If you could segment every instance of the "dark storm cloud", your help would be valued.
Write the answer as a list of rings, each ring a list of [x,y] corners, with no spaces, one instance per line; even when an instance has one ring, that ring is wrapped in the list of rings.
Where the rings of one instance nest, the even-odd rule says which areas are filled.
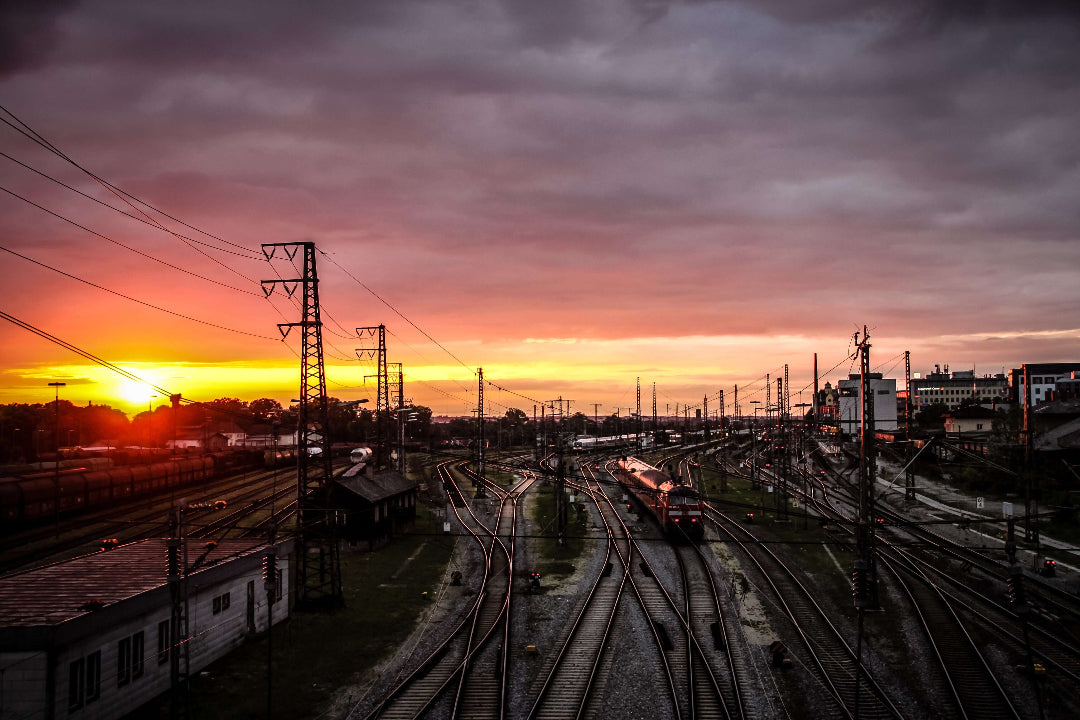
[[[578,293],[582,282],[608,289],[573,318],[576,333],[694,332],[706,327],[738,332],[827,330],[866,310],[894,314],[908,327],[978,321],[1043,329],[1080,297],[1067,276],[1042,274],[1047,266],[1080,267],[1080,141],[1080,42],[1072,3],[791,2],[515,2],[386,2],[346,3],[217,3],[195,8],[175,3],[98,3],[71,8],[57,24],[63,37],[43,66],[15,73],[7,89],[98,169],[248,241],[302,234],[363,258],[382,251],[387,266],[437,289],[442,275],[510,297]],[[556,336],[567,320],[526,307],[532,334]],[[432,303],[430,313],[460,314],[473,300]],[[856,300],[859,282],[873,287],[873,298]],[[495,264],[505,283],[485,283]],[[680,312],[652,312],[660,301]],[[768,304],[754,297],[768,285]]]
[[[58,39],[56,21],[59,15],[75,4],[76,0],[7,0],[0,4],[0,80],[10,74],[35,67],[45,62]]]

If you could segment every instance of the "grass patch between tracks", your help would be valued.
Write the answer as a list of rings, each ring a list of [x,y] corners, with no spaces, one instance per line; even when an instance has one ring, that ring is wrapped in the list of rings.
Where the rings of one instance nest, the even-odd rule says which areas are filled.
[[[403,642],[432,603],[453,547],[453,535],[414,534],[400,537],[376,552],[342,554],[342,571],[345,608],[331,613],[294,613],[289,620],[273,629],[273,716],[280,718],[308,718],[318,716],[340,688],[359,681],[364,674]],[[198,720],[266,717],[267,642],[265,636],[249,642],[192,679],[191,716]],[[137,713],[141,717],[168,717],[167,699]],[[419,507],[417,528],[429,527],[426,508]]]
[[[559,543],[556,535],[555,508],[554,496],[549,487],[543,487],[534,495],[535,501],[532,505],[533,518],[540,533],[539,553],[540,559],[536,570],[547,576],[566,577],[575,571],[575,562],[580,556],[584,548],[588,514],[580,511],[577,504],[567,506],[567,522],[563,544]]]

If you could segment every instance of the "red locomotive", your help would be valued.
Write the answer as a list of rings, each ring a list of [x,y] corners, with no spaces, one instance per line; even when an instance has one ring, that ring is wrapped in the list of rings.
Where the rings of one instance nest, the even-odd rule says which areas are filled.
[[[679,484],[664,472],[634,457],[629,457],[618,460],[616,476],[619,482],[640,501],[643,506],[655,517],[666,534],[673,539],[701,540],[704,535],[701,500],[698,491],[691,486]]]

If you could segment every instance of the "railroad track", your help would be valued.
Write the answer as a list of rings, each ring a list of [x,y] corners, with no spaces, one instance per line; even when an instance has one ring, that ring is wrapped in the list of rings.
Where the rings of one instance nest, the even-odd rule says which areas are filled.
[[[913,611],[920,623],[945,681],[935,697],[943,700],[933,708],[938,718],[974,718],[990,720],[1019,720],[1020,716],[948,600],[931,581],[918,568],[882,558],[882,565],[889,570],[910,602]]]
[[[169,532],[168,516],[175,500],[163,497],[149,502],[147,498],[139,498],[109,509],[87,513],[62,521],[59,534],[54,530],[40,529],[7,537],[0,546],[0,573],[23,570],[96,550],[105,538],[116,538],[121,544],[148,537],[161,537]],[[200,488],[186,487],[182,492],[195,503],[211,503],[227,493],[230,500],[243,502],[248,497],[266,497],[266,487],[274,477],[275,471],[268,470],[255,473],[250,472],[213,481]],[[195,537],[205,523],[215,523],[207,508],[191,508],[185,512],[185,522],[195,529],[188,534]],[[234,516],[233,523],[246,516],[241,510]]]
[[[913,539],[905,537],[896,542],[883,535],[879,535],[879,552],[916,570],[929,583],[933,584],[958,615],[969,618],[991,634],[995,638],[1009,646],[1016,657],[1025,657],[1029,643],[1036,660],[1053,670],[1063,683],[1074,688],[1080,685],[1080,648],[1069,638],[1063,637],[1060,626],[1055,629],[1053,623],[1030,623],[1027,643],[1018,632],[1020,621],[1015,612],[992,597],[970,586],[965,579],[960,579],[942,567],[939,555],[929,555],[925,552],[914,553],[910,546],[917,542],[926,542],[935,547],[933,539],[919,533]],[[828,501],[829,505],[819,504],[819,510],[825,513],[839,513],[831,492],[822,484],[823,502]],[[907,524],[893,526],[893,530],[907,532],[913,529]],[[1025,575],[1025,583],[1031,578]]]
[[[872,676],[857,667],[856,653],[847,643],[824,611],[788,567],[750,532],[711,506],[706,506],[706,516],[721,535],[731,541],[759,572],[763,583],[772,590],[774,604],[790,618],[802,653],[810,661],[803,664],[831,701],[827,711],[831,717],[901,718],[900,712]]]
[[[594,580],[579,611],[558,651],[545,660],[538,675],[543,680],[528,716],[529,720],[576,720],[585,716],[598,682],[610,667],[610,657],[605,664],[605,649],[616,621],[616,612],[629,576],[626,570],[632,559],[632,547],[614,508],[610,503],[601,502],[593,490],[582,485],[581,491],[589,493],[606,529],[607,544],[604,568]]]
[[[413,720],[433,712],[441,700],[442,714],[452,717],[501,718],[505,715],[506,697],[507,655],[509,644],[507,620],[511,601],[512,541],[515,533],[516,497],[527,488],[528,482],[501,497],[493,528],[488,527],[464,499],[450,466],[461,461],[449,461],[437,466],[437,472],[453,498],[456,494],[460,503],[450,503],[457,520],[481,550],[484,558],[484,572],[475,591],[475,600],[464,618],[434,650],[408,675],[386,693],[364,717],[370,720],[377,718]],[[485,649],[493,637],[501,639],[501,645],[493,650]],[[481,678],[496,676],[494,684]]]

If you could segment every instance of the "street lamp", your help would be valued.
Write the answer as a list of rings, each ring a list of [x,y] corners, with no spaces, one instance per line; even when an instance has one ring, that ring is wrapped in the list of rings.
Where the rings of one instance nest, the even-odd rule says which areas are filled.
[[[148,452],[148,465],[151,464],[153,459],[152,454],[152,400],[159,396],[156,394],[150,394],[148,397],[148,444],[147,448]]]
[[[66,387],[66,383],[62,382],[51,382],[47,385],[55,388],[55,419],[54,434],[56,453],[54,464],[55,516],[55,529],[58,535],[59,525],[60,501],[60,487],[59,470],[60,466],[59,423],[59,409],[58,396],[60,387]]]

